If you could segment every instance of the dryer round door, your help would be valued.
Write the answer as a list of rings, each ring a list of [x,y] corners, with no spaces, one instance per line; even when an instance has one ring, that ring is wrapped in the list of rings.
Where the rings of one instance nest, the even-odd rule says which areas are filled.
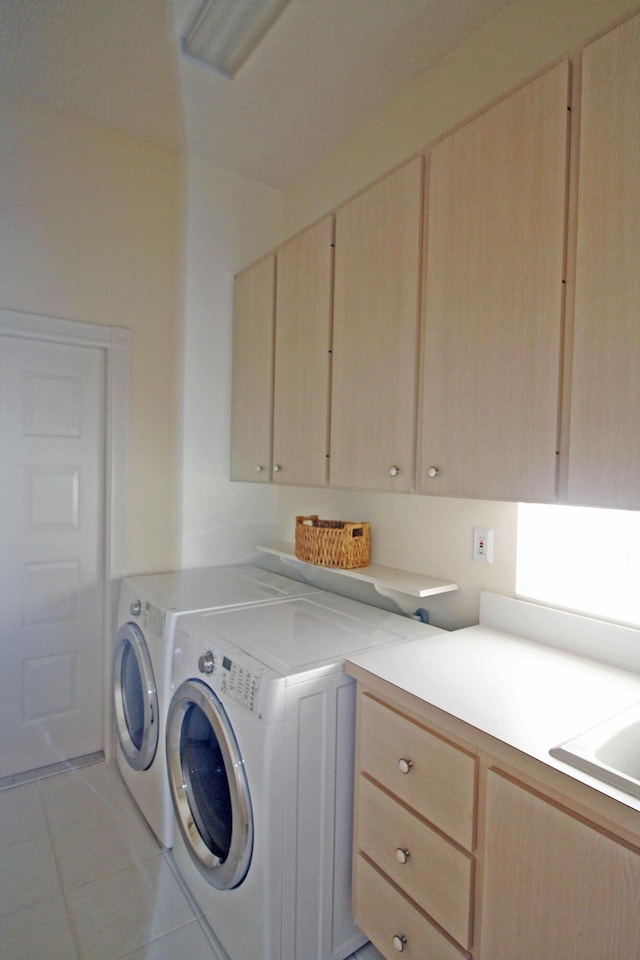
[[[209,883],[219,889],[230,889],[241,884],[248,871],[253,847],[253,818],[249,790],[243,762],[233,729],[224,708],[215,693],[202,681],[196,679],[183,682],[173,696],[167,721],[167,758],[172,799],[177,820],[184,840]]]
[[[143,633],[134,623],[125,623],[116,634],[113,667],[113,687],[114,709],[118,738],[127,761],[134,770],[146,770],[152,763],[157,749],[159,736],[159,714],[157,690],[151,660]]]

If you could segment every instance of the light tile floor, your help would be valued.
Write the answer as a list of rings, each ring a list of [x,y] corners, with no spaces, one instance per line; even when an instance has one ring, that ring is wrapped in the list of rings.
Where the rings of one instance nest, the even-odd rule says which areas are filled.
[[[0,958],[10,960],[215,960],[216,956],[205,929],[177,877],[169,857],[164,854],[130,796],[114,764],[105,763],[0,791]],[[352,960],[383,960],[370,944],[360,949]]]

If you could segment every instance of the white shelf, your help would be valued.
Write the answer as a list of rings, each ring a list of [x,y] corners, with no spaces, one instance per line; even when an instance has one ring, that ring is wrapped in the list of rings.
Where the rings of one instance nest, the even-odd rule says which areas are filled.
[[[300,568],[303,577],[305,569],[331,573],[372,584],[378,593],[396,602],[403,610],[407,610],[407,601],[409,597],[422,598],[458,590],[458,585],[453,582],[441,580],[421,574],[405,571],[390,567],[375,565],[353,569],[345,569],[315,565],[298,559],[295,555],[295,548],[293,543],[279,542],[271,546],[257,546],[256,550],[277,556],[285,562]]]

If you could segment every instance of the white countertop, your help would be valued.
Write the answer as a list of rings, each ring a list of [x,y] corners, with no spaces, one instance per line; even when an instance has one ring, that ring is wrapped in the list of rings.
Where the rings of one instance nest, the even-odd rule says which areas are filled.
[[[632,670],[626,670],[557,648],[557,635],[552,646],[482,624],[348,657],[348,661],[360,667],[493,737],[640,811],[640,800],[550,756],[550,748],[582,732],[640,700],[640,675]],[[640,639],[640,631],[630,630],[631,640]]]

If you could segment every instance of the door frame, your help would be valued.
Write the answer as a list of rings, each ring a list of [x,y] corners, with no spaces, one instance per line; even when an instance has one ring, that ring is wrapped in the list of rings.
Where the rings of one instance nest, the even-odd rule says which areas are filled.
[[[104,685],[103,710],[103,746],[105,757],[111,760],[114,750],[111,693],[111,643],[115,622],[117,597],[116,582],[127,574],[129,404],[131,331],[127,328],[108,326],[33,314],[0,308],[0,334],[26,339],[102,349],[105,355],[105,462],[103,576],[104,608],[103,627],[103,681]]]

